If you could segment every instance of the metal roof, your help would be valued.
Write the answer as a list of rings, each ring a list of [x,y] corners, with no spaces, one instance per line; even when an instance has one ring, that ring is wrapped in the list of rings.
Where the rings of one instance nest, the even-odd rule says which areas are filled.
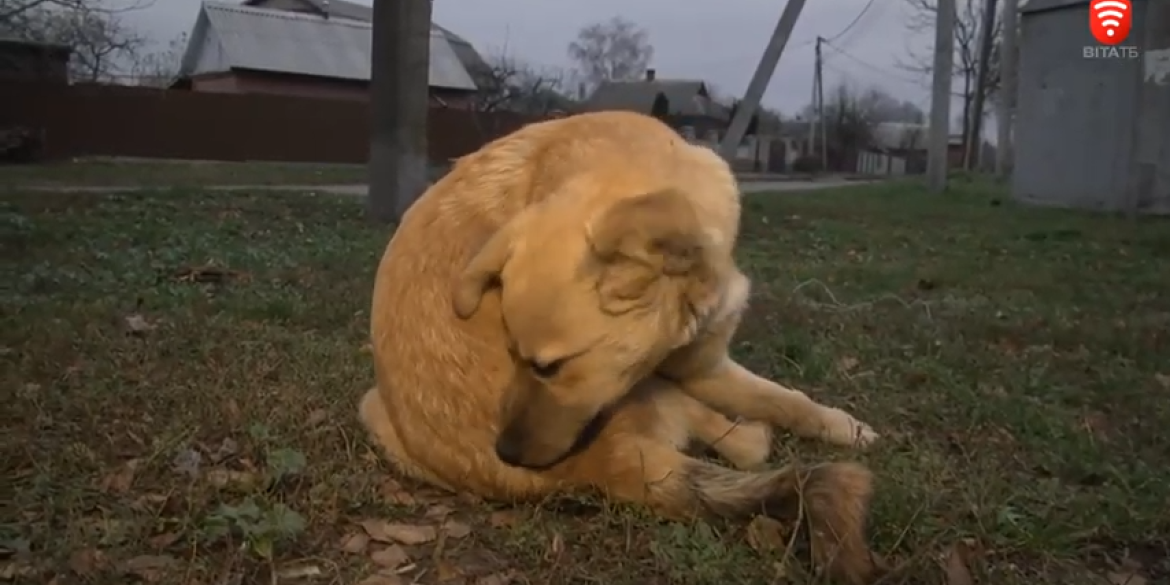
[[[256,8],[218,2],[204,1],[183,60],[183,75],[190,75],[241,69],[365,81],[370,79],[372,28],[370,23],[346,18],[330,18],[287,11]],[[476,90],[476,85],[443,32],[431,26],[429,86],[453,89]]]
[[[725,107],[702,95],[705,86],[701,80],[644,80],[639,81],[603,82],[583,105],[588,110],[629,110],[647,114],[651,112],[658,95],[662,94],[666,97],[671,115],[709,116],[721,120],[727,120],[729,112]]]

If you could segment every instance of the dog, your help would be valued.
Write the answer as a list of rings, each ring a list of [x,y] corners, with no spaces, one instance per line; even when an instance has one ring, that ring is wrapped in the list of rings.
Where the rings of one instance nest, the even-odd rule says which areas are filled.
[[[813,560],[849,584],[870,583],[882,570],[864,535],[872,484],[871,472],[861,464],[845,462],[762,470],[771,450],[772,426],[845,445],[866,445],[878,437],[871,428],[843,411],[816,403],[803,393],[757,376],[728,357],[727,348],[748,300],[751,284],[732,259],[740,222],[740,194],[728,165],[711,150],[687,143],[672,129],[652,117],[626,112],[601,112],[530,124],[461,159],[406,212],[378,266],[371,311],[371,338],[376,384],[360,401],[360,419],[398,472],[439,487],[503,501],[531,501],[562,493],[593,489],[616,501],[642,503],[670,519],[746,520],[757,514],[807,523]],[[692,439],[712,447],[733,469],[687,454]]]

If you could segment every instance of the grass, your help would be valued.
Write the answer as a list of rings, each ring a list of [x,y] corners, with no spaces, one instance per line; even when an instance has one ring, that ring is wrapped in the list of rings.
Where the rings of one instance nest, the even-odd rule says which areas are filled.
[[[365,165],[250,162],[179,161],[165,160],[153,161],[106,159],[88,159],[69,162],[29,165],[0,165],[0,184],[18,186],[54,187],[69,186],[104,187],[152,187],[173,186],[186,187],[224,185],[325,185],[358,184],[367,182],[367,170]]]
[[[104,195],[33,193],[8,195],[0,219],[3,260],[0,348],[4,397],[0,497],[0,575],[28,582],[126,583],[130,577],[160,583],[356,582],[387,566],[379,583],[583,583],[634,584],[805,583],[794,564],[785,569],[748,529],[660,523],[636,509],[583,500],[510,510],[395,480],[355,422],[355,402],[372,378],[365,346],[371,275],[390,230],[364,222],[360,204],[351,199],[280,193],[243,194],[180,190]],[[873,451],[858,456],[814,442],[784,439],[777,449],[807,460],[860,457],[880,477],[873,524],[875,546],[906,566],[899,582],[970,583],[1009,585],[1166,582],[1170,577],[1170,361],[1170,234],[1163,220],[1139,221],[1015,207],[978,184],[960,184],[949,197],[926,197],[916,186],[891,184],[812,193],[752,196],[746,203],[741,262],[756,280],[756,296],[733,352],[750,367],[853,411],[885,434]]]

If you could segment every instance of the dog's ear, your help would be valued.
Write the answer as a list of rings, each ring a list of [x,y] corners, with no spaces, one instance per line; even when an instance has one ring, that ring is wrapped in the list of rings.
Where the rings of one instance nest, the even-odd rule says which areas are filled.
[[[621,312],[653,301],[652,288],[665,276],[686,276],[706,268],[707,239],[696,210],[684,196],[674,191],[664,190],[622,200],[599,215],[589,226],[590,243],[594,253],[604,266],[599,286],[603,307],[612,312]]]
[[[453,286],[452,297],[455,314],[462,319],[470,318],[478,308],[484,293],[495,282],[511,254],[513,239],[516,232],[515,219],[491,235],[457,277]]]

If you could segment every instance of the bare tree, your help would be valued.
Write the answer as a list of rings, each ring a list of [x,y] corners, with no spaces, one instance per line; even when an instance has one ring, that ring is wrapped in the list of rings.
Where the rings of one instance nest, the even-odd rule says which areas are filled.
[[[545,115],[565,107],[569,99],[562,92],[565,79],[565,71],[549,67],[541,67],[512,58],[505,54],[500,54],[488,59],[489,67],[477,82],[480,88],[477,94],[476,110],[484,112],[505,110],[538,115]]]
[[[187,33],[182,33],[167,43],[165,47],[155,51],[143,53],[136,57],[132,69],[133,80],[136,85],[161,88],[169,88],[179,78],[183,57],[188,41]]]
[[[0,32],[19,39],[68,46],[71,50],[70,75],[75,81],[112,82],[124,76],[132,67],[139,52],[147,41],[146,37],[125,24],[120,17],[123,13],[149,6],[148,0],[136,0],[119,6],[99,0],[0,0]]]
[[[616,16],[607,21],[590,24],[579,31],[576,39],[568,45],[568,55],[576,64],[583,81],[593,88],[605,81],[627,81],[641,78],[653,56],[653,48],[650,43],[648,31],[631,21]]]
[[[972,111],[975,94],[978,89],[978,69],[981,29],[986,5],[984,0],[956,0],[956,15],[954,29],[955,50],[954,75],[962,81],[961,97],[963,104],[961,117],[964,143],[971,128],[973,118],[976,114]],[[939,0],[905,0],[913,10],[906,25],[908,30],[916,34],[934,30]],[[985,103],[991,103],[1000,86],[999,65],[1000,48],[997,41],[992,47],[985,90]],[[900,65],[905,69],[928,76],[932,71],[932,56],[929,50],[910,56],[910,61]],[[1002,24],[998,14],[993,29],[993,38],[999,39]]]

